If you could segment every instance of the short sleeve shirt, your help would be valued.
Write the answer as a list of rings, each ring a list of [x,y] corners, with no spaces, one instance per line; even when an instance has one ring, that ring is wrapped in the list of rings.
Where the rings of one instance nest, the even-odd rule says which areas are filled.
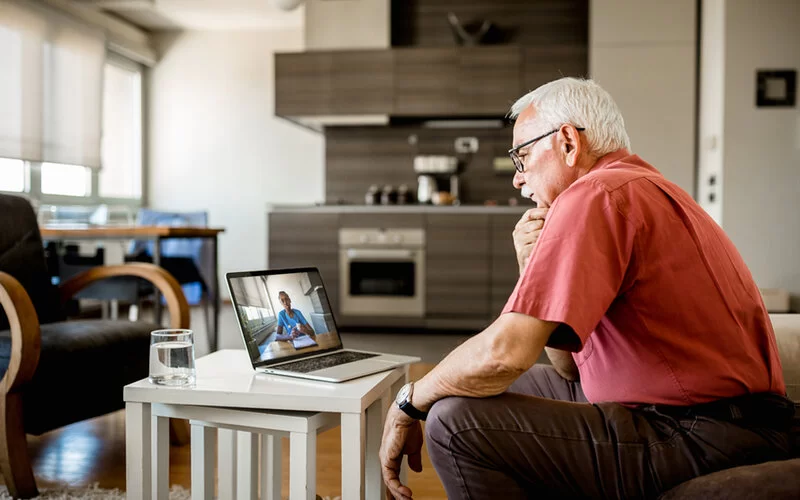
[[[293,317],[289,317],[289,316],[285,309],[279,312],[278,317],[278,326],[283,326],[286,332],[291,331],[291,329],[298,325],[307,325],[308,323],[301,312],[296,309],[292,309]]]
[[[582,388],[590,402],[612,401],[628,404],[651,404],[690,405],[754,392],[786,393],[772,325],[757,287],[745,263],[729,238],[690,196],[637,156],[623,149],[600,158],[592,170],[559,195],[553,203],[531,257],[503,312],[518,312],[544,320],[568,324],[581,340],[580,351],[572,354],[580,372]]]

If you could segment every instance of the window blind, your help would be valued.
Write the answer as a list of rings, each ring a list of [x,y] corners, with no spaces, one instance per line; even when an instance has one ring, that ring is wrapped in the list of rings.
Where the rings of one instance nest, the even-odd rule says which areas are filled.
[[[101,167],[101,114],[103,75],[105,56],[105,39],[102,31],[40,5],[3,1],[0,5],[0,115],[0,157],[31,161],[79,165],[94,168]]]

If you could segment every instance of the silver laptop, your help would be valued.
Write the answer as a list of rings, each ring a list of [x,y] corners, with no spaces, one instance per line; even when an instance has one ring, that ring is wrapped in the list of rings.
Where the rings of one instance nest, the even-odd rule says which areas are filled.
[[[344,349],[338,331],[320,273],[315,267],[271,270],[227,273],[226,280],[244,342],[254,369],[266,373],[331,382],[341,382],[420,361],[421,358]]]

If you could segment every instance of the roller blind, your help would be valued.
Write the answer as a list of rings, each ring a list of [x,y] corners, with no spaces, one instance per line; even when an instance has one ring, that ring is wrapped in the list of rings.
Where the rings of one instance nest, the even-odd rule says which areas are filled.
[[[0,113],[0,157],[32,161],[79,165],[98,169],[101,164],[101,116],[103,73],[105,57],[105,39],[102,31],[36,4],[25,4],[9,1],[0,1]]]

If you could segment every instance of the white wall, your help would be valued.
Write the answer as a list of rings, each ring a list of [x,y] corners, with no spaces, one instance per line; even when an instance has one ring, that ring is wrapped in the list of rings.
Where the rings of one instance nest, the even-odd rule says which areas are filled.
[[[196,32],[155,36],[155,43],[162,57],[148,77],[148,203],[151,208],[180,211],[209,210],[210,225],[226,229],[220,237],[219,262],[220,280],[226,297],[224,273],[228,271],[260,269],[267,265],[266,209],[268,203],[296,203],[311,204],[324,201],[324,140],[322,136],[274,116],[273,51],[301,51],[303,44],[303,30],[293,29],[272,31]]]
[[[760,287],[784,287],[795,295],[794,308],[800,308],[800,168],[800,113],[797,108],[755,108],[756,69],[800,69],[800,3],[796,0],[728,0],[725,6],[724,158],[723,163],[724,189],[722,225],[744,257]]]
[[[634,152],[656,167],[669,179],[693,195],[695,181],[695,128],[696,0],[592,0],[590,6],[589,51],[589,72],[591,77],[611,93],[622,111]]]
[[[390,0],[305,0],[305,44],[307,50],[358,49],[376,48],[381,49],[389,48],[391,44],[390,16],[391,12]]]

